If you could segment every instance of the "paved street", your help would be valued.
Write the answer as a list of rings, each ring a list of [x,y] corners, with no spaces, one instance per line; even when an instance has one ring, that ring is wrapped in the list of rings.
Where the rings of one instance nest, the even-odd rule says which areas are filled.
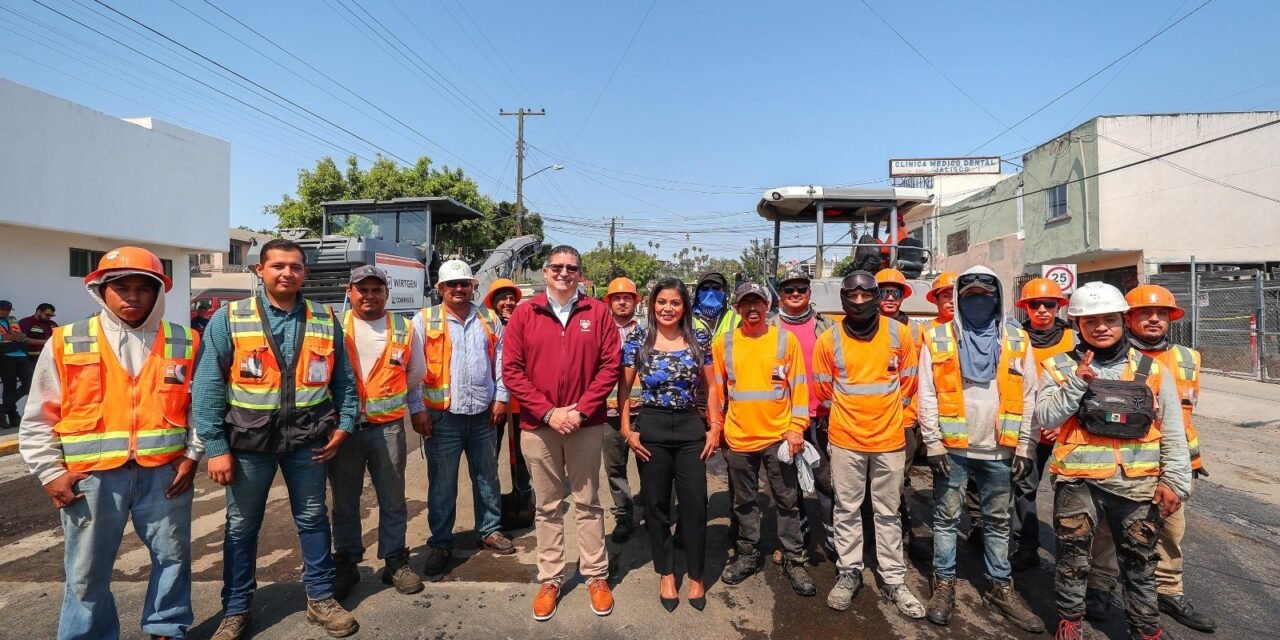
[[[586,590],[580,582],[571,582],[555,619],[541,624],[530,618],[534,556],[532,531],[517,531],[518,554],[504,558],[474,551],[469,487],[464,482],[459,501],[459,552],[447,577],[416,596],[401,596],[378,582],[379,565],[366,561],[362,582],[347,602],[363,625],[358,638],[741,638],[800,637],[1027,638],[984,609],[978,596],[982,573],[975,554],[962,542],[957,616],[949,629],[904,619],[871,588],[861,590],[852,609],[841,614],[825,607],[825,593],[834,582],[834,565],[816,552],[810,568],[821,594],[808,600],[793,594],[775,564],[737,587],[710,582],[708,610],[699,613],[684,603],[670,615],[659,606],[646,538],[638,535],[621,547],[610,543],[611,567],[618,605],[611,617],[598,618],[589,611]],[[1199,607],[1214,612],[1222,625],[1215,638],[1276,637],[1274,607],[1280,595],[1280,489],[1273,455],[1280,447],[1278,387],[1206,377],[1200,428],[1212,477],[1197,483],[1189,514],[1187,549],[1188,591]],[[54,510],[15,455],[0,460],[0,638],[53,638],[62,591],[62,537]],[[324,635],[305,621],[296,538],[289,516],[283,484],[278,482],[271,496],[260,549],[258,594],[255,603],[256,638],[318,638]],[[193,534],[196,623],[190,637],[208,638],[218,620],[224,494],[202,474],[196,488]],[[115,591],[126,638],[140,638],[137,618],[148,572],[147,555],[135,536],[128,535],[116,566]],[[722,465],[717,457],[712,480],[709,578],[718,574],[727,558],[727,502]],[[424,461],[415,452],[410,459],[410,541],[417,567],[427,535]],[[1040,568],[1016,575],[1017,586],[1040,615],[1052,620],[1052,558],[1044,551]],[[370,489],[366,492],[365,539],[374,555],[377,516]],[[908,582],[922,597],[927,595],[926,566],[916,562]],[[1123,624],[1117,618],[1099,629],[1110,639],[1124,638]],[[932,501],[921,492],[912,505],[918,519],[926,518]],[[917,486],[927,486],[927,472],[920,466],[913,477]],[[1170,623],[1180,639],[1201,635]],[[1041,499],[1042,520],[1048,521],[1048,500]],[[570,562],[577,555],[569,527]]]

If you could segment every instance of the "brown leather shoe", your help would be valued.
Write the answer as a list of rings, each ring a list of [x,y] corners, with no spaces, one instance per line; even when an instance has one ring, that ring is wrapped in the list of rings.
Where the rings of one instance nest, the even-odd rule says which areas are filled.
[[[516,553],[516,549],[510,539],[500,532],[495,531],[484,538],[480,543],[480,547],[491,551],[496,554],[503,555],[508,555]]]
[[[548,620],[554,616],[558,607],[559,587],[555,582],[548,582],[542,584],[538,592],[535,597],[533,608],[533,616],[536,621],[544,621]]]
[[[224,616],[212,637],[211,640],[240,640],[246,637],[251,627],[251,617],[249,612],[244,613]]]
[[[599,616],[607,616],[612,612],[614,605],[614,599],[606,580],[602,578],[596,578],[588,581],[587,585],[591,602],[591,608],[594,613]]]
[[[330,637],[341,638],[355,634],[359,629],[359,624],[351,614],[336,600],[332,598],[321,600],[308,600],[307,607],[307,618],[310,622],[322,626]]]

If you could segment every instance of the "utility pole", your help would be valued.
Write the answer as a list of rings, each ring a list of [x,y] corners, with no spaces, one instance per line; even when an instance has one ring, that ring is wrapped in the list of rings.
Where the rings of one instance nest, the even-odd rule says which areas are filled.
[[[611,280],[616,272],[615,255],[616,226],[617,218],[613,217],[610,224],[610,265],[609,276]]]
[[[516,145],[517,170],[516,189],[515,236],[522,236],[523,198],[522,188],[523,178],[524,142],[524,120],[526,116],[541,116],[546,115],[545,109],[534,111],[523,107],[513,112],[500,110],[500,116],[518,116],[518,135]]]

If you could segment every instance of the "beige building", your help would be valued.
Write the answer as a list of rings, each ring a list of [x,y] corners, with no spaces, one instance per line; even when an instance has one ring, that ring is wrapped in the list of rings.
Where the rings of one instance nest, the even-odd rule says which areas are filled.
[[[1099,116],[1028,152],[1022,159],[1024,170],[954,204],[944,205],[935,219],[939,267],[957,271],[976,264],[990,265],[1010,284],[1025,274],[1039,274],[1041,264],[1076,263],[1080,282],[1103,280],[1127,290],[1155,272],[1185,271],[1192,258],[1205,265],[1267,268],[1280,262],[1280,124],[1280,112]]]
[[[212,289],[252,290],[254,275],[251,267],[257,260],[256,254],[262,245],[275,236],[267,234],[234,228],[229,231],[229,245],[227,251],[218,253],[204,253],[193,255],[191,261],[191,290],[193,295],[201,291]]]

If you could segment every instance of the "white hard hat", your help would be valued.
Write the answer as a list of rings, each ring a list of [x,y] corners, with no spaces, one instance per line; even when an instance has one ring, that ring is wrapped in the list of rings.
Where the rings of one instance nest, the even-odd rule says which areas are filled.
[[[470,266],[465,261],[455,259],[444,262],[441,266],[438,273],[438,282],[446,282],[462,280],[475,280]]]
[[[1077,288],[1070,296],[1067,313],[1072,318],[1113,313],[1126,313],[1130,307],[1124,296],[1117,287],[1101,282],[1089,282]]]

